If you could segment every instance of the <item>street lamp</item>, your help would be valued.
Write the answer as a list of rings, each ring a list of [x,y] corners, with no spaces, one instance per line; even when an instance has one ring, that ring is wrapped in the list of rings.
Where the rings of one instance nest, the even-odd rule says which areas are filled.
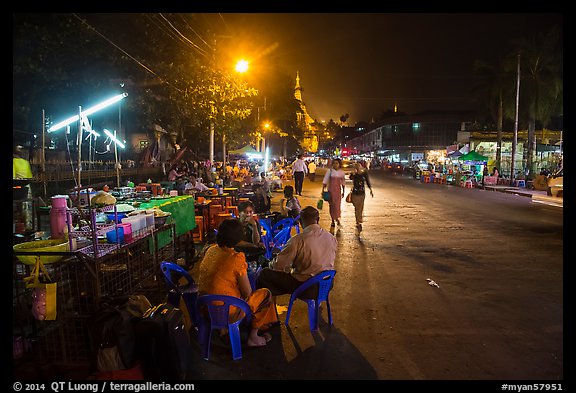
[[[263,126],[264,127],[264,131],[262,134],[262,144],[261,151],[264,152],[266,151],[266,143],[265,132],[269,130],[271,126],[269,122],[265,122]]]
[[[247,71],[249,67],[249,64],[247,60],[241,59],[236,63],[235,70],[240,73],[243,73]]]

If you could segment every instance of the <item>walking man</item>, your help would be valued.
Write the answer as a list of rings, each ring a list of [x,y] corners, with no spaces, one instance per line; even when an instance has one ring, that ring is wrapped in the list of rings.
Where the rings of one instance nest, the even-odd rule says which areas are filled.
[[[295,186],[294,186],[296,194],[302,196],[302,188],[305,175],[308,171],[306,164],[303,159],[303,155],[299,154],[297,158],[292,165],[292,173],[294,178]]]

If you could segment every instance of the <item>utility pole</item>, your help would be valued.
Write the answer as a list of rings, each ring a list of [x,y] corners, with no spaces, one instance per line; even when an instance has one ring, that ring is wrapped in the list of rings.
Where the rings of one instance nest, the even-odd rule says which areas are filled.
[[[46,132],[45,128],[46,122],[45,111],[43,108],[42,113],[42,175],[43,183],[44,199],[47,200],[47,189],[46,170],[46,166],[45,145],[46,141],[45,140],[45,132]]]
[[[517,146],[518,131],[519,113],[519,103],[520,81],[520,52],[518,52],[517,59],[517,73],[516,94],[516,98],[515,119],[513,137],[512,144],[510,174],[510,181],[512,182],[515,178],[514,172],[515,170],[515,157]]]
[[[215,110],[217,109],[213,103],[211,109],[210,130],[210,138],[209,155],[209,159],[212,166],[214,163],[214,153],[215,133],[214,124],[217,111]],[[212,80],[211,82],[213,86],[213,102],[216,100],[215,94],[214,83],[215,85],[214,75],[216,71],[216,52],[217,38],[228,38],[231,36],[218,35],[220,36],[214,35],[213,39],[212,58]]]
[[[214,165],[214,139],[215,135],[214,124],[215,108],[213,104],[211,106],[210,130],[209,153],[209,157],[210,165]],[[213,86],[215,82],[214,79],[214,75],[216,64],[216,35],[213,39],[212,62],[212,69],[211,82]],[[214,85],[212,93],[213,95],[213,102],[215,98],[214,95]]]
[[[120,164],[118,161],[118,154],[117,145],[115,142],[115,152],[116,168],[117,186],[119,189],[120,185],[120,174],[119,172],[120,168]],[[122,123],[122,117],[121,113],[122,113],[121,109],[122,103],[120,100],[118,104],[119,105],[118,112],[118,137],[122,138],[122,133],[121,129]],[[123,83],[119,86],[123,87]]]
[[[80,105],[78,108],[78,133],[77,138],[78,156],[78,160],[77,171],[78,169],[77,177],[78,197],[78,203],[80,207],[80,201],[81,179],[82,166],[81,159],[81,155],[82,135],[83,131],[82,126],[82,108]],[[88,200],[89,202],[89,197],[87,194]]]

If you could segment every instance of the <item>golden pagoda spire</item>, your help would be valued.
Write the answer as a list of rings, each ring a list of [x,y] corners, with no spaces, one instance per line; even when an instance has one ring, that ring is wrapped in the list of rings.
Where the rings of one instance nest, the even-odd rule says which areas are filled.
[[[295,93],[295,97],[298,101],[302,102],[302,97],[300,83],[299,73],[297,70],[296,80]]]

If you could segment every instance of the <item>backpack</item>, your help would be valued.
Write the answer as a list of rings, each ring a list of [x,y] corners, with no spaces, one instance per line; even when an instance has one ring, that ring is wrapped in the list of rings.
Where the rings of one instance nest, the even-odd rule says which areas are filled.
[[[100,308],[94,315],[90,324],[90,333],[93,345],[95,349],[96,365],[99,371],[113,371],[129,369],[133,367],[136,359],[135,345],[136,341],[134,330],[135,324],[152,305],[144,295],[132,295],[105,300]]]

